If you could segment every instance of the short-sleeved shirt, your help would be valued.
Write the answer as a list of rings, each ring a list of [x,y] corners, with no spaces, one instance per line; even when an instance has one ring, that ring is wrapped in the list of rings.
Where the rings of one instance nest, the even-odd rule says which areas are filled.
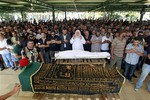
[[[145,63],[149,65],[150,65],[150,60],[147,56]],[[147,48],[147,54],[150,54],[150,44]]]
[[[101,45],[101,50],[109,50],[109,43],[104,43],[102,44]],[[102,37],[102,42],[106,41],[104,40],[109,40],[111,43],[111,37],[108,38],[105,36]]]
[[[14,54],[21,56],[21,52],[22,48],[20,45],[16,44],[16,46],[15,44],[13,48]]]
[[[38,42],[39,43],[42,45],[47,45],[48,38],[47,40],[46,38],[44,41],[41,39],[39,39]],[[40,52],[45,51],[45,52],[49,51],[49,47],[44,47],[39,49],[42,51]]]
[[[114,54],[119,57],[123,57],[125,47],[126,43],[126,39],[120,40],[117,38],[115,38],[112,43],[112,46],[114,46]]]
[[[135,65],[138,63],[139,59],[140,56],[135,53],[127,53],[126,56],[125,60],[128,64]],[[144,48],[140,43],[136,49],[138,51],[143,53],[144,52]],[[129,43],[126,48],[126,50],[129,50],[134,48],[134,47],[133,43]]]

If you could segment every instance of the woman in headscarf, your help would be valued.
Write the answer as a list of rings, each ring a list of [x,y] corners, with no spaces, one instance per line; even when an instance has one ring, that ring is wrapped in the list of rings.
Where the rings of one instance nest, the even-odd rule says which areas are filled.
[[[81,34],[80,30],[76,30],[75,33],[71,39],[70,42],[72,45],[72,49],[75,50],[84,50],[83,45],[83,44],[87,43],[86,42],[82,35]]]

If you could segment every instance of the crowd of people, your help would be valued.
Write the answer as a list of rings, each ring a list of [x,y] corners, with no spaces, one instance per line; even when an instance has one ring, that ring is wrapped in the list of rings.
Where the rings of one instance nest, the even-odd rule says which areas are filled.
[[[142,22],[136,21],[138,22],[130,22],[121,20],[121,21],[102,20],[98,19],[97,20],[85,19],[76,19],[74,20],[69,20],[57,21],[53,24],[51,21],[47,22],[40,22],[37,24],[36,22],[32,23],[26,21],[24,22],[0,22],[0,53],[3,60],[5,64],[6,68],[11,68],[16,71],[19,67],[19,60],[23,58],[28,58],[29,61],[32,62],[53,63],[54,59],[55,52],[59,51],[72,50],[83,50],[91,52],[108,52],[112,55],[110,60],[106,60],[110,67],[114,67],[114,66],[118,68],[118,70],[124,69],[123,75],[132,83],[132,78],[136,69],[142,69],[142,73],[136,85],[136,91],[141,87],[144,80],[150,71],[150,24],[148,21]],[[149,84],[149,92],[150,90],[150,82]]]

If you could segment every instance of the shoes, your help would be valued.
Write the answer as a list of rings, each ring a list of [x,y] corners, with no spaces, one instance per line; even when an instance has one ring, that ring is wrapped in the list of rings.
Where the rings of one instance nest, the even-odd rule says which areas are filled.
[[[0,67],[0,71],[4,70],[5,69]]]
[[[24,67],[19,67],[20,70],[24,69],[22,68]]]
[[[128,81],[132,84],[134,82],[132,81]]]
[[[13,69],[15,69],[15,67],[10,68]]]
[[[127,78],[128,82],[133,83],[133,81],[128,79]]]
[[[138,78],[137,77],[134,73],[133,76],[134,78]]]
[[[135,87],[135,91],[138,91],[140,89],[136,88]]]
[[[15,67],[14,71],[18,70],[18,67]]]
[[[9,69],[9,67],[5,67],[5,69]]]

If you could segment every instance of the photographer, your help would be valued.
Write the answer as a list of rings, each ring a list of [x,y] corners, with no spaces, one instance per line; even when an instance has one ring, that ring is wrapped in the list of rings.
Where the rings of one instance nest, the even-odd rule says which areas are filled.
[[[15,94],[20,91],[21,85],[20,84],[16,84],[13,89],[9,92],[5,94],[0,96],[0,100],[5,100],[10,97],[14,95]]]

